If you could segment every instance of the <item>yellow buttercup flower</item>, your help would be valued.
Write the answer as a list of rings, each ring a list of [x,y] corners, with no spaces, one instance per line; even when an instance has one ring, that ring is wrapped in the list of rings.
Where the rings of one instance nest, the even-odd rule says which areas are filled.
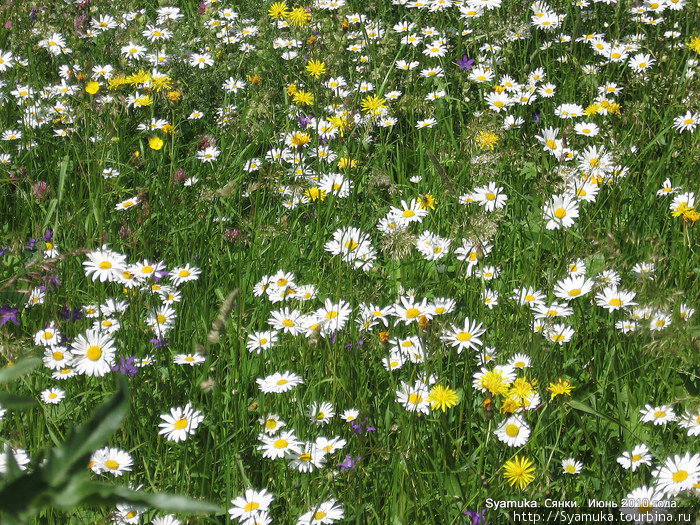
[[[88,94],[94,95],[99,91],[100,87],[99,83],[95,81],[91,81],[93,82],[90,82],[86,85],[85,90]]]
[[[156,136],[154,136],[149,139],[149,147],[154,150],[159,150],[163,148],[164,142],[162,139]]]

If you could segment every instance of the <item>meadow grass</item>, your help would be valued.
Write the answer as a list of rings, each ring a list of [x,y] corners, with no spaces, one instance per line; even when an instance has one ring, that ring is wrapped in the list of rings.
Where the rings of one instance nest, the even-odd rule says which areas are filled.
[[[21,138],[2,137],[0,175],[0,305],[17,309],[18,325],[5,316],[0,329],[0,366],[47,351],[34,337],[52,322],[67,339],[66,350],[99,319],[118,318],[115,361],[135,356],[136,375],[121,371],[56,379],[47,365],[12,383],[11,393],[33,396],[39,404],[31,410],[8,410],[0,420],[0,440],[34,457],[59,443],[128,377],[130,409],[120,429],[106,444],[133,457],[132,469],[115,478],[98,464],[92,477],[149,491],[184,494],[220,505],[220,515],[180,517],[183,523],[226,523],[232,500],[251,488],[275,494],[268,512],[274,523],[292,523],[327,500],[343,507],[343,523],[404,525],[472,523],[465,512],[484,509],[486,500],[621,500],[642,486],[685,507],[697,507],[700,472],[697,438],[700,434],[697,308],[700,264],[694,198],[698,188],[698,6],[665,2],[663,12],[647,3],[635,14],[632,2],[552,2],[543,6],[508,0],[471,17],[467,3],[437,9],[349,0],[333,10],[318,1],[295,28],[289,3],[279,25],[267,14],[272,3],[180,2],[180,20],[157,22],[163,2],[8,3],[0,9],[0,53],[12,52],[11,66],[0,70],[3,130],[21,130]],[[302,442],[337,436],[346,442],[309,473],[290,468],[290,459],[266,459],[259,448],[266,415],[277,414]],[[84,262],[105,244],[133,264],[164,262],[164,271],[188,264],[200,270],[196,280],[179,284],[165,273],[136,280],[117,275],[101,283],[85,273]],[[32,519],[37,523],[146,523],[164,513],[140,507],[99,509],[87,504],[68,510],[47,508]],[[507,365],[515,354],[526,354],[532,366],[509,370],[525,381],[526,403],[507,408],[512,377],[503,391],[474,388],[474,373]],[[275,347],[256,353],[245,348],[250,334],[270,329],[270,313],[286,307],[309,314],[299,336],[280,332]],[[205,418],[182,443],[158,435],[161,415],[190,403]],[[533,322],[534,310],[511,298],[514,289],[532,286],[543,293],[541,305],[571,306],[571,315]],[[460,352],[441,338],[466,317],[484,324],[483,340]],[[545,210],[554,195],[570,195],[580,212],[570,227],[549,228]],[[653,470],[686,453],[695,454],[683,464],[692,482],[673,491]],[[494,433],[516,410],[531,432],[522,446],[508,446]],[[164,301],[153,283],[181,293],[170,328],[146,322]],[[255,380],[289,370],[305,380],[286,394],[263,393]],[[504,465],[517,455],[533,461],[535,478],[518,488],[504,478]],[[554,289],[565,277],[580,273],[593,289],[571,302],[555,298]],[[426,299],[419,317],[402,319],[396,308],[386,315],[387,326],[360,305],[402,306],[402,298],[413,304]],[[404,353],[402,367],[388,371],[381,360],[397,352],[393,340],[416,337],[423,347],[419,357]],[[594,299],[618,279],[620,288],[634,292],[633,302],[611,312]],[[415,246],[425,230],[451,241],[443,256],[430,261]],[[623,470],[616,458],[644,443],[653,457],[651,464]],[[615,62],[578,37],[600,32],[606,50],[628,43],[627,59]],[[122,314],[87,318],[85,305],[105,305],[109,297],[130,303]],[[440,410],[425,399],[436,384],[456,390],[458,403]],[[508,201],[491,212],[475,190],[493,181]],[[326,299],[347,302],[353,314],[341,324],[319,311]],[[347,196],[319,189],[319,178],[333,172],[352,185]],[[169,59],[153,65],[147,57],[128,59],[121,48],[134,42]],[[326,246],[337,230],[352,226],[369,235],[367,242],[354,233],[341,237],[342,254],[332,255]],[[307,413],[312,402],[331,402],[336,415],[324,426]],[[401,202],[416,199],[428,214],[406,225]],[[566,16],[547,31],[530,19],[540,10]],[[640,420],[647,404],[676,416],[666,423]],[[426,388],[421,402],[397,402],[404,385]],[[152,43],[141,33],[150,26],[170,29],[173,38]],[[272,46],[275,38],[298,40],[294,59]],[[454,253],[464,238],[473,242],[476,265]],[[537,138],[547,128],[557,128],[555,153]],[[54,406],[40,394],[50,387],[63,390],[66,398]],[[382,110],[364,111],[361,105],[371,93],[383,98]],[[284,291],[306,285],[316,287],[309,302]],[[558,322],[575,330],[570,340],[551,339]],[[178,353],[205,357],[196,367],[173,362]],[[573,130],[579,122],[595,123],[600,133],[588,137]],[[567,457],[582,462],[581,472],[569,476],[561,466]],[[511,95],[502,110],[484,101],[492,93]],[[453,298],[454,308],[441,316],[433,306],[439,298]],[[264,280],[281,270],[295,274],[282,286]],[[113,65],[112,82],[92,72],[93,65]],[[556,116],[566,103],[581,106],[575,119]],[[422,50],[444,40],[445,56],[428,57]],[[348,85],[336,93],[322,83],[341,75]],[[305,68],[311,59],[323,62],[326,70],[316,78]],[[508,523],[506,511],[488,510],[488,523]],[[573,389],[555,397],[546,388],[566,380]],[[329,163],[310,154],[325,146],[338,157]],[[637,53],[649,53],[655,61],[648,67],[633,66]],[[97,23],[104,14],[122,25],[102,31]],[[189,61],[198,52],[214,61],[201,69]],[[469,77],[479,67],[495,76],[485,83]],[[401,44],[404,35],[423,32],[420,45]],[[582,169],[589,146],[597,147],[596,163]],[[272,148],[287,149],[286,160],[265,159]],[[229,77],[246,83],[236,92],[221,87]],[[219,151],[212,163],[197,158],[209,146]],[[547,81],[557,88],[551,99],[536,92]],[[440,66],[445,76],[421,77],[420,70]],[[338,417],[348,408],[360,411],[353,424]],[[397,69],[399,60],[420,62],[414,71]],[[404,34],[391,29],[402,20],[415,24]],[[487,290],[499,293],[496,307],[484,303]],[[26,98],[10,92],[24,85],[35,91]],[[323,118],[333,124],[325,139],[318,127]],[[314,94],[313,104],[299,102],[299,91]],[[120,210],[114,206],[135,196],[139,203]],[[56,32],[66,40],[62,47],[49,45]],[[417,129],[416,122],[434,117],[434,126]],[[309,144],[295,144],[294,134],[308,134]],[[523,120],[504,130],[506,115]],[[483,275],[490,265],[499,271],[495,280]],[[668,177],[674,189],[657,196]],[[426,94],[442,90],[445,95],[427,102]],[[382,217],[396,226],[379,232]],[[688,111],[693,124],[676,125]],[[578,190],[596,190],[590,202]],[[518,87],[505,89],[504,74]],[[542,80],[527,80],[540,67]],[[456,60],[476,59],[464,69]],[[59,253],[47,257],[48,241]],[[346,49],[364,41],[360,53]],[[166,121],[148,130],[152,118]],[[260,169],[244,169],[255,158]]]

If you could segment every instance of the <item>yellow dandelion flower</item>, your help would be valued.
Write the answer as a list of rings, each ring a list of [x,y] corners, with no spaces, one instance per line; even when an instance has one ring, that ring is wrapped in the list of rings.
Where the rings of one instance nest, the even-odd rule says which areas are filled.
[[[373,94],[366,97],[361,101],[361,110],[370,113],[374,115],[379,115],[386,107],[386,101],[385,99]]]
[[[597,114],[602,108],[601,104],[597,103],[593,103],[586,108],[584,110],[584,115],[589,116]]]
[[[553,399],[559,395],[571,395],[573,388],[572,383],[568,380],[563,380],[559,378],[556,383],[550,383],[547,389],[551,394],[551,399]]]
[[[283,19],[288,17],[289,13],[286,2],[274,2],[270,7],[268,11],[268,17],[275,19]]]
[[[126,77],[122,76],[116,76],[109,79],[108,85],[109,89],[115,89],[119,87],[128,83]]]
[[[326,72],[326,67],[324,62],[317,60],[308,60],[305,70],[312,76],[317,79]]]
[[[314,102],[314,97],[313,93],[299,90],[293,95],[292,99],[294,103],[301,105],[312,105]]]
[[[152,78],[151,85],[154,91],[170,90],[172,87],[172,79],[168,76],[160,76],[162,77]]]
[[[297,7],[288,12],[288,13],[285,17],[292,26],[302,27],[308,25],[312,18],[310,13],[306,11],[306,9],[302,7]]]
[[[152,105],[153,101],[152,97],[147,94],[142,96],[135,99],[134,102],[134,106],[137,107],[146,107]]]
[[[419,206],[421,209],[434,210],[437,202],[433,195],[428,193],[429,194],[419,195],[418,200]]]
[[[521,491],[534,480],[534,474],[535,468],[532,461],[525,457],[515,456],[513,459],[506,462],[503,467],[504,471],[504,476],[511,486],[515,487],[517,486]]]
[[[478,146],[483,149],[493,150],[498,142],[500,141],[500,137],[496,134],[492,132],[484,131],[480,131],[475,140]]]
[[[304,194],[309,200],[314,201],[318,200],[323,201],[327,197],[327,192],[317,187],[311,187],[304,192]]]
[[[435,410],[440,410],[444,412],[458,403],[459,399],[456,391],[447,386],[435,385],[429,393],[428,400],[431,404],[431,407]]]
[[[348,168],[348,167],[352,168],[357,166],[357,160],[346,157],[341,157],[338,163],[338,167],[341,169]]]
[[[700,54],[700,36],[693,36],[690,41],[686,44],[688,48],[696,53]]]
[[[295,132],[291,138],[291,142],[293,146],[297,147],[301,147],[307,144],[311,140],[311,136],[307,133],[301,132]]]

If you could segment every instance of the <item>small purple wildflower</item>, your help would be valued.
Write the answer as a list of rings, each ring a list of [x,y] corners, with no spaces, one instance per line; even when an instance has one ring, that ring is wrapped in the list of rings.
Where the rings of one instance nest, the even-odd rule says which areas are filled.
[[[138,368],[133,364],[137,356],[132,356],[125,360],[123,356],[120,359],[120,364],[112,367],[112,371],[117,372],[123,375],[127,375],[130,377],[134,377],[138,372]]]
[[[351,430],[354,434],[359,435],[376,430],[375,428],[370,426],[366,426],[366,418],[361,421],[350,421]]]
[[[19,310],[16,308],[6,304],[7,305],[0,306],[0,326],[4,325],[9,322],[13,322],[16,326],[21,324],[17,317]]]
[[[463,55],[463,57],[462,58],[457,60],[456,62],[460,70],[470,70],[475,62],[475,59],[470,59],[467,55]]]
[[[160,337],[149,340],[149,342],[154,345],[154,349],[159,349],[167,347],[169,344],[169,339],[166,337]]]
[[[37,239],[35,238],[29,238],[28,241],[27,246],[26,244],[25,249],[31,251],[35,249],[35,246],[37,242]]]
[[[486,518],[485,513],[486,515],[486,508],[478,512],[469,510],[465,510],[464,513],[471,518],[471,525],[487,525]]]
[[[354,458],[351,456],[346,454],[344,461],[339,463],[341,473],[342,472],[354,469],[357,465],[357,463],[363,458],[359,457]]]

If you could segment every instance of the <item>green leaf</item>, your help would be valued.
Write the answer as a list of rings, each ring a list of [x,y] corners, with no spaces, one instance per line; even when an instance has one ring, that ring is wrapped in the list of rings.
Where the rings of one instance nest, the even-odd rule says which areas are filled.
[[[10,366],[0,369],[0,383],[8,383],[22,376],[27,374],[41,363],[41,360],[37,358],[25,358]]]
[[[150,493],[133,490],[128,487],[98,482],[92,482],[84,478],[78,481],[69,483],[64,491],[54,497],[55,505],[70,508],[80,503],[97,506],[113,506],[119,503],[129,503],[146,506],[170,512],[184,514],[209,514],[222,512],[219,506],[209,502],[193,499],[185,496],[162,493]]]
[[[120,389],[107,401],[100,405],[89,420],[73,430],[63,445],[52,450],[48,462],[43,469],[45,473],[44,479],[52,486],[56,487],[64,483],[71,474],[86,468],[86,464],[92,452],[100,447],[119,429],[120,425],[128,410],[128,395],[126,381],[122,378],[120,382]]]
[[[37,406],[37,402],[33,398],[18,396],[10,394],[4,392],[0,392],[0,404],[3,408],[14,409],[20,409],[31,408]]]
[[[618,420],[608,415],[604,414],[581,402],[576,400],[571,400],[567,403],[574,409],[607,420],[619,426],[624,427]]]

